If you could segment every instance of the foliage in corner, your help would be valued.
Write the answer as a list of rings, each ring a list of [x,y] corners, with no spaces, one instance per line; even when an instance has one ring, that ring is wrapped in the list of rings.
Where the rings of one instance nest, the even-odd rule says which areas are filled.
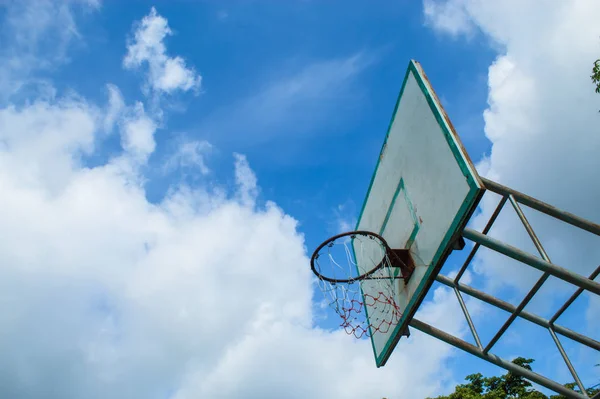
[[[600,93],[600,59],[599,59],[594,62],[594,66],[593,66],[591,78],[596,87],[595,90],[596,93]]]
[[[549,397],[542,393],[532,388],[532,384],[523,378],[511,372],[509,372],[499,377],[485,377],[480,373],[472,374],[464,378],[469,382],[457,386],[454,392],[449,395],[443,396],[439,396],[432,399],[567,399],[562,395],[554,395]],[[513,360],[513,363],[532,371],[531,364],[534,360],[520,357]],[[597,386],[586,390],[590,397],[600,391]],[[564,385],[571,389],[577,390],[575,382]]]

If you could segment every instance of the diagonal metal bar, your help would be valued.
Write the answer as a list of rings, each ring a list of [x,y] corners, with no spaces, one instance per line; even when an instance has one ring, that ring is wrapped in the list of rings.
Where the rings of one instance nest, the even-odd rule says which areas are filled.
[[[470,329],[477,345],[479,349],[483,349],[480,339],[478,335],[475,327],[461,294],[456,286],[454,286],[454,291],[456,295],[462,310],[464,314]]]
[[[504,206],[507,200],[507,196],[503,196],[495,209],[488,222],[482,231],[482,233],[487,235],[493,224],[497,218]],[[475,244],[455,278],[453,282],[458,283],[464,273],[475,255],[480,246],[479,242]]]
[[[502,326],[484,349],[486,353],[493,347],[518,316],[519,314],[531,300],[544,283],[549,278],[549,273],[545,272],[538,280],[532,289],[528,293]],[[529,235],[541,256],[546,262],[550,263],[551,261],[529,222],[512,194],[509,195],[509,199],[519,218]]]
[[[600,283],[596,282],[562,267],[556,265],[534,256],[517,248],[482,234],[470,228],[465,228],[462,233],[464,238],[477,242],[484,246],[494,250],[516,260],[529,265],[543,272],[547,272],[551,275],[590,291],[597,295],[600,295]]]
[[[550,324],[553,324],[563,313],[578,297],[583,291],[582,287],[577,289],[577,290],[565,303],[554,315],[550,320]],[[600,273],[600,264],[596,269],[589,277],[590,280],[594,280]]]
[[[512,323],[541,287],[550,275],[548,273],[544,273],[525,297],[521,302],[514,310],[508,319],[498,331],[488,344],[484,349],[484,353],[487,353],[497,342]]]
[[[548,262],[551,262],[547,254],[529,222],[514,197],[513,194],[509,195],[509,199],[514,209],[525,228],[538,251],[543,259]]]
[[[551,325],[549,321],[539,316],[525,311],[521,311],[518,316],[544,328],[548,328],[552,327],[557,333],[570,339],[596,350],[600,351],[600,342],[557,324]],[[510,313],[514,312],[515,306],[491,295],[462,283],[458,285],[454,283],[453,279],[441,274],[435,277],[437,281],[453,289],[456,287],[459,291],[489,304]]]
[[[552,328],[547,328],[552,337],[559,351],[569,370],[580,390],[583,394],[587,396],[586,390],[568,356],[561,343],[559,339],[556,335]]]
[[[570,399],[588,399],[587,397],[564,386],[553,380],[492,354],[485,353],[475,346],[453,335],[447,333],[419,320],[413,318],[408,325],[413,328],[455,347],[489,362],[521,376],[531,381],[563,395]]]
[[[599,236],[600,236],[600,225],[592,222],[568,212],[563,211],[551,205],[515,190],[485,178],[481,177],[481,179],[487,189],[501,195],[513,195],[518,202],[531,208],[556,218],[567,223],[575,226]]]

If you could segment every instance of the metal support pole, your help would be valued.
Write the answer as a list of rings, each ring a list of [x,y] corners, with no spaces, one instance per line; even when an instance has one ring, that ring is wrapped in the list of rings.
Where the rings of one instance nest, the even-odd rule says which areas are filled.
[[[579,288],[565,303],[555,314],[550,320],[550,323],[553,324],[562,314],[577,298],[583,291],[583,289]],[[590,276],[589,279],[594,280],[600,273],[600,264]]]
[[[488,344],[484,349],[485,353],[489,352],[516,318],[533,297],[550,275],[548,273],[544,273],[529,292],[526,296],[512,313],[509,318],[498,331]]]
[[[525,297],[513,312],[509,318],[495,335],[484,349],[486,353],[491,349],[518,316],[519,314],[531,300],[547,279],[549,277],[549,273],[545,272],[538,280],[534,286]],[[508,197],[514,209],[544,261],[550,263],[551,261],[529,222],[512,194],[508,196]]]
[[[566,364],[576,383],[580,389],[582,393],[586,393],[585,388],[578,375],[570,360],[559,339],[550,327],[548,330]]]
[[[487,234],[503,208],[507,200],[505,195],[500,201],[494,211],[488,222],[481,233]],[[457,274],[454,280],[455,283],[458,283],[470,263],[475,255],[480,246],[479,242],[475,244],[468,256],[463,265]]]
[[[552,327],[555,332],[572,340],[587,346],[600,352],[600,342],[562,326],[556,324],[552,324],[547,320],[537,315],[525,311],[521,311],[518,316],[546,329]],[[435,280],[453,289],[456,287],[459,291],[482,301],[512,314],[517,307],[509,303],[484,292],[464,284],[456,285],[452,278],[439,274]]]
[[[414,318],[409,322],[409,326],[471,354],[572,399],[589,399],[587,393],[557,334],[562,335],[596,350],[600,351],[600,342],[562,326],[554,324],[556,320],[576,299],[585,290],[600,296],[600,282],[594,281],[600,272],[600,265],[589,278],[552,263],[520,206],[523,205],[594,234],[600,236],[600,225],[563,211],[527,195],[482,177],[485,188],[503,196],[481,233],[471,228],[463,228],[461,236],[476,243],[454,279],[438,274],[435,280],[453,289],[475,340],[475,345]],[[570,389],[555,381],[488,352],[518,316],[547,329],[581,392]],[[543,272],[543,274],[522,301],[516,306],[486,293],[459,282],[481,245]],[[550,320],[523,310],[550,275],[579,287],[572,296]],[[512,205],[539,253],[539,257],[535,256],[487,235],[507,201]],[[482,346],[474,324],[461,293],[467,294],[512,314],[498,331],[486,347]],[[596,394],[593,399],[600,399],[600,394]]]
[[[563,211],[551,205],[515,190],[485,178],[481,177],[481,179],[487,189],[501,195],[513,195],[519,203],[541,212],[594,234],[600,236],[600,225],[592,222],[568,212]]]
[[[525,228],[538,251],[543,259],[548,262],[552,262],[547,254],[529,222],[526,217],[521,208],[515,199],[514,195],[509,195],[508,197],[514,209]]]
[[[438,329],[428,324],[413,318],[409,324],[413,328],[453,346],[523,377],[531,381],[563,395],[571,399],[588,399],[588,397],[569,389],[562,385],[530,370],[524,368],[511,362],[492,354],[485,353],[475,346],[459,338]]]
[[[562,267],[555,265],[512,246],[482,234],[470,228],[463,229],[463,237],[464,237],[505,255],[511,258],[531,266],[543,272],[547,272],[552,275],[577,286],[585,289],[597,295],[600,295],[600,283],[596,282]]]
[[[455,285],[454,290],[464,315],[477,345],[479,349],[483,349],[481,342],[473,322],[471,318],[465,303],[457,287]]]

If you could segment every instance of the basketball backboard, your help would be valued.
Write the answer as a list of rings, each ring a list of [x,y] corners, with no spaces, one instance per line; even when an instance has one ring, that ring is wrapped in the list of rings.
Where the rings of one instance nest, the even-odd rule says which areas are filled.
[[[594,280],[600,275],[600,266],[586,276],[552,263],[523,210],[524,206],[572,227],[600,236],[600,225],[559,209],[523,193],[478,175],[422,69],[418,62],[410,61],[386,137],[364,203],[356,229],[329,237],[311,255],[311,268],[329,305],[342,319],[341,328],[358,338],[370,336],[377,367],[385,365],[401,336],[408,335],[408,326],[571,399],[600,399],[600,392],[593,394],[593,387],[587,389],[562,345],[559,335],[599,352],[600,342],[590,336],[573,331],[555,323],[583,292],[592,295],[600,295],[600,282]],[[460,281],[480,247],[518,262],[525,267],[544,272],[518,305],[513,305]],[[572,377],[573,385],[567,384],[564,375],[559,379],[542,375],[491,352],[518,318],[536,325],[549,333]],[[435,279],[454,291],[472,335],[474,344],[414,317]],[[511,205],[535,246],[537,254],[532,254],[487,235],[507,202]],[[550,276],[577,289],[550,319],[524,310]],[[481,340],[462,295],[468,295],[510,315],[487,343]],[[466,226],[486,189],[502,197],[481,232]],[[451,251],[460,247],[464,239],[475,243],[455,277],[445,276],[439,272]]]
[[[415,269],[409,280],[394,279],[393,283],[398,285],[395,300],[402,315],[398,323],[389,330],[370,335],[377,366],[383,366],[415,313],[465,225],[484,192],[483,185],[459,138],[419,63],[410,61],[385,140],[355,229],[374,232],[382,236],[393,249],[409,249],[415,263]],[[368,279],[360,282],[363,299],[369,295],[377,297],[378,281]],[[367,318],[373,320],[381,317],[376,308],[366,308]],[[355,255],[356,261],[361,269],[361,257]]]

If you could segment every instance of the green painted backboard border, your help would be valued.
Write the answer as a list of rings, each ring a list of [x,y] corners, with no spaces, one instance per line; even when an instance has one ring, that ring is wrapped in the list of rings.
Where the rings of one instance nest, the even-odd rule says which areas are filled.
[[[485,191],[484,186],[463,145],[424,72],[418,61],[410,60],[404,79],[375,169],[370,182],[365,200],[359,216],[356,228],[358,231],[379,166],[384,154],[391,129],[393,125],[410,73],[414,76],[433,113],[460,168],[467,181],[470,188],[466,198],[454,219],[423,278],[416,290],[384,348],[378,357],[373,339],[373,331],[369,333],[377,367],[384,367],[400,338],[401,332],[405,330],[425,297],[434,280],[451,251],[451,245],[466,225]],[[369,321],[368,309],[365,308],[366,317]],[[361,287],[361,293],[364,303],[364,294]],[[390,212],[389,208],[386,215]]]

